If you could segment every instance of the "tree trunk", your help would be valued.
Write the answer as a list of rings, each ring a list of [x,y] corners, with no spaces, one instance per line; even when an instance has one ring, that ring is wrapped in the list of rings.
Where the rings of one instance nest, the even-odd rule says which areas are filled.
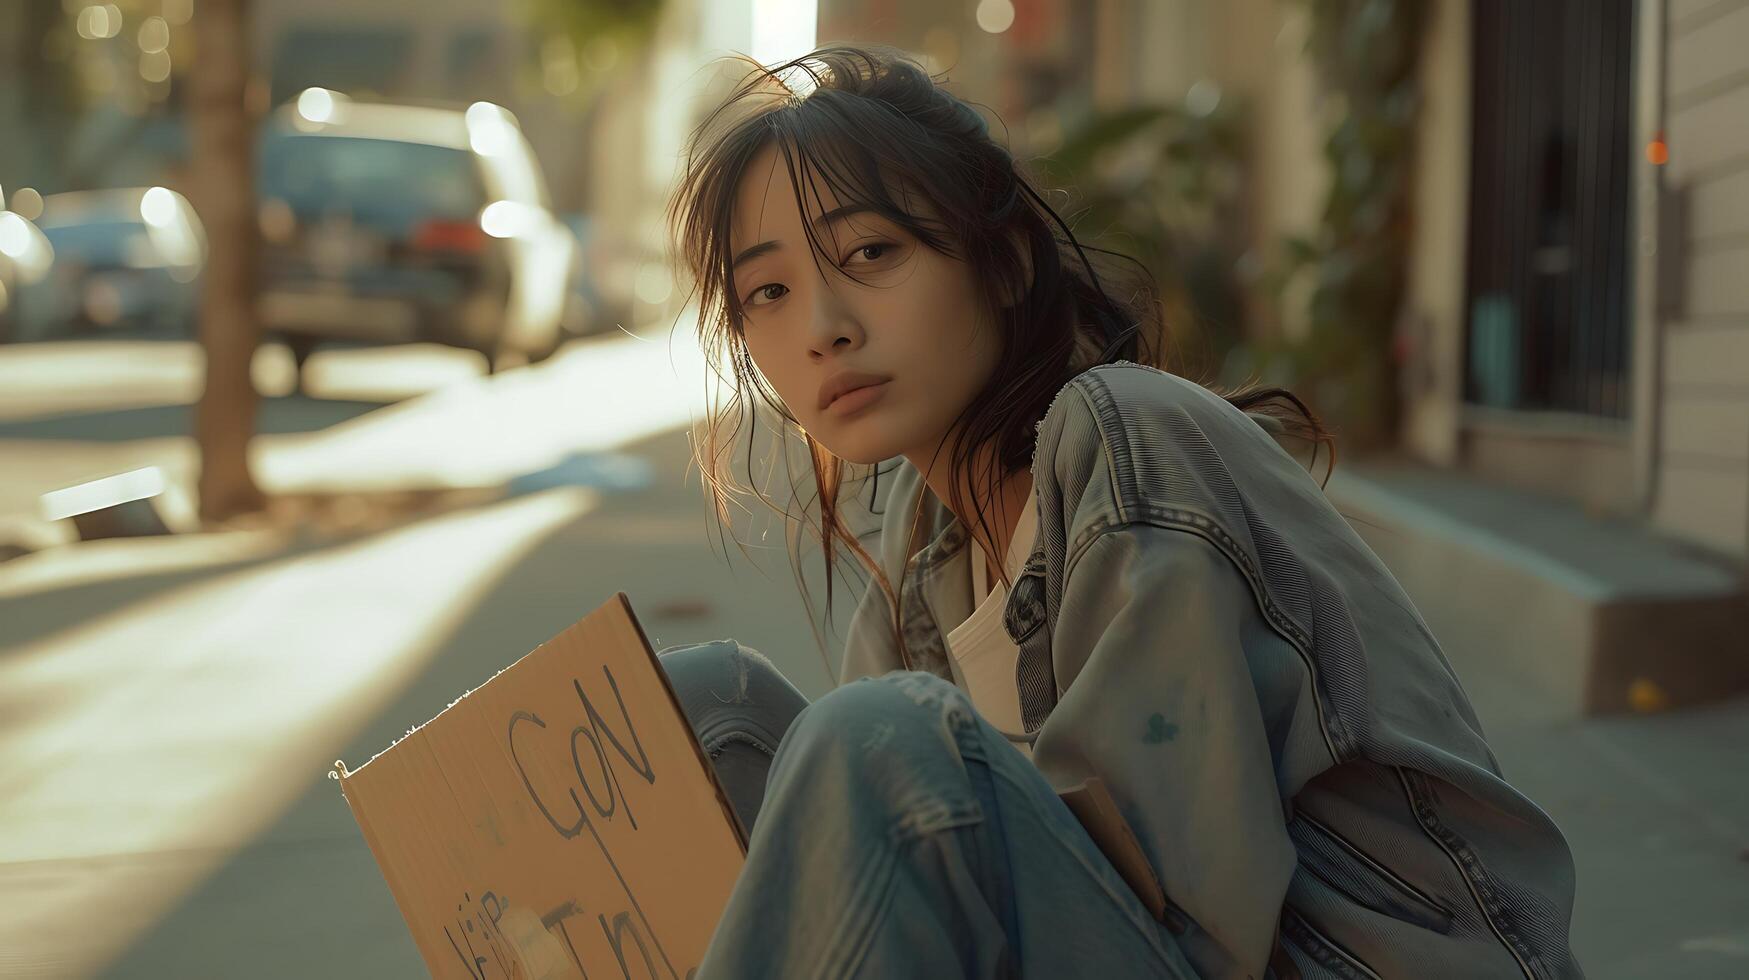
[[[198,333],[205,356],[205,384],[195,412],[195,435],[201,458],[198,485],[199,509],[202,520],[215,521],[265,508],[265,499],[251,475],[247,453],[255,428],[259,397],[252,383],[251,366],[261,333],[256,312],[258,237],[253,187],[255,121],[246,102],[249,74],[248,0],[201,0],[195,20],[196,58],[189,71],[192,136],[192,192],[210,242],[203,278]]]
[[[15,31],[0,44],[0,56],[12,61],[12,68],[0,73],[0,85],[16,86],[15,92],[25,131],[35,139],[11,139],[0,153],[0,170],[14,181],[0,181],[10,186],[21,175],[36,175],[35,189],[45,194],[76,187],[60,177],[68,163],[69,122],[78,112],[74,87],[74,66],[70,58],[51,59],[49,39],[57,30],[67,30],[67,15],[59,5],[29,3],[12,13],[10,25],[0,25],[0,34],[10,27]]]

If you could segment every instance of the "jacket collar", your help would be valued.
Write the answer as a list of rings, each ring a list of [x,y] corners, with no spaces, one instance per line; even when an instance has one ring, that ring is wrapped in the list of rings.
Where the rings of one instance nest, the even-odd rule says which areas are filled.
[[[878,560],[889,581],[901,593],[901,622],[913,667],[953,679],[944,639],[950,627],[966,620],[978,603],[972,591],[970,533],[966,524],[929,488],[916,468],[902,459],[891,475],[893,482],[887,493]]]

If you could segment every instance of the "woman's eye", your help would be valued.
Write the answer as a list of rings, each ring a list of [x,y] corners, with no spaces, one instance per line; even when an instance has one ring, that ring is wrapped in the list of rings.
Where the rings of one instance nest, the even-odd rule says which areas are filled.
[[[851,253],[851,258],[875,249],[876,254],[867,258],[868,262],[877,260],[888,251],[894,247],[890,243],[880,242],[874,242],[859,247]]]
[[[751,308],[770,304],[781,298],[789,292],[787,287],[777,283],[769,283],[753,289],[742,303],[743,307]],[[867,262],[878,261],[897,246],[884,242],[872,242],[858,247],[845,260],[846,265],[851,259],[862,255]],[[773,293],[774,289],[782,292]]]
[[[747,306],[754,306],[767,305],[763,303],[754,302],[755,299],[762,297],[772,302],[781,297],[781,293],[773,296],[769,291],[774,289],[787,291],[787,287],[776,283],[771,283],[754,288],[742,305]]]

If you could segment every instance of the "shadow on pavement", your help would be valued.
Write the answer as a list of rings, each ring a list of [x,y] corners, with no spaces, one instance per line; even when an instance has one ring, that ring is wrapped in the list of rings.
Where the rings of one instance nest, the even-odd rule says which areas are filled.
[[[267,566],[351,542],[342,539],[278,551],[247,559],[59,587],[31,592],[15,597],[0,597],[0,621],[6,624],[5,646],[0,648],[0,659],[59,632],[90,622],[96,615],[111,616],[172,591],[211,579]]]
[[[194,405],[165,405],[74,414],[0,423],[0,439],[116,442],[165,437],[189,436],[193,434]],[[256,431],[260,436],[315,432],[355,419],[393,403],[387,402],[319,399],[294,396],[261,399]]]
[[[0,594],[0,622],[6,623],[5,644],[0,646],[0,661],[14,651],[91,621],[95,615],[112,616],[175,591],[215,579],[315,556],[333,549],[355,545],[376,536],[405,529],[498,499],[498,493],[482,489],[473,491],[443,490],[280,495],[279,500],[302,505],[297,526],[282,526],[263,551],[245,556],[220,558],[206,563],[130,573],[106,569],[100,577],[61,585],[22,589],[17,595]],[[92,547],[114,546],[152,548],[157,541],[173,545],[200,541],[200,534],[95,543]],[[332,511],[351,509],[349,523],[335,526]]]
[[[828,684],[782,553],[767,553],[755,570],[731,548],[732,563],[713,553],[714,524],[706,522],[697,486],[684,480],[685,438],[669,434],[621,450],[653,458],[658,479],[646,491],[605,495],[599,508],[558,527],[488,586],[461,625],[431,652],[413,682],[391,693],[359,729],[313,736],[301,767],[280,775],[303,786],[294,801],[248,845],[224,857],[222,863],[106,968],[105,976],[315,976],[426,977],[419,954],[329,769],[337,757],[356,767],[455,699],[621,591],[628,593],[655,649],[731,635],[771,655],[806,693],[817,694]]]

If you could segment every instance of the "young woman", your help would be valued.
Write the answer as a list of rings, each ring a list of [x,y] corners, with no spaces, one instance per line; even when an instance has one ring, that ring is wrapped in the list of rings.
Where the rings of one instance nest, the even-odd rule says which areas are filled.
[[[759,655],[731,640],[663,651],[663,661],[751,836],[747,862],[700,972],[703,977],[1571,977],[1580,974],[1567,942],[1574,873],[1566,842],[1545,814],[1505,782],[1455,675],[1401,588],[1273,435],[1280,421],[1253,413],[1274,391],[1229,400],[1154,366],[1155,303],[1119,298],[977,114],[898,53],[832,46],[748,78],[694,135],[670,214],[677,247],[699,284],[705,343],[730,358],[744,407],[760,397],[806,440],[815,470],[821,542],[830,564],[839,540],[866,565],[872,581],[851,622],[839,688],[810,705]],[[1095,779],[1108,791],[1146,866],[1125,876],[1058,795]],[[840,488],[895,458],[876,557],[837,520]],[[715,449],[701,462],[723,506]],[[1309,414],[1296,427],[1321,435]]]

